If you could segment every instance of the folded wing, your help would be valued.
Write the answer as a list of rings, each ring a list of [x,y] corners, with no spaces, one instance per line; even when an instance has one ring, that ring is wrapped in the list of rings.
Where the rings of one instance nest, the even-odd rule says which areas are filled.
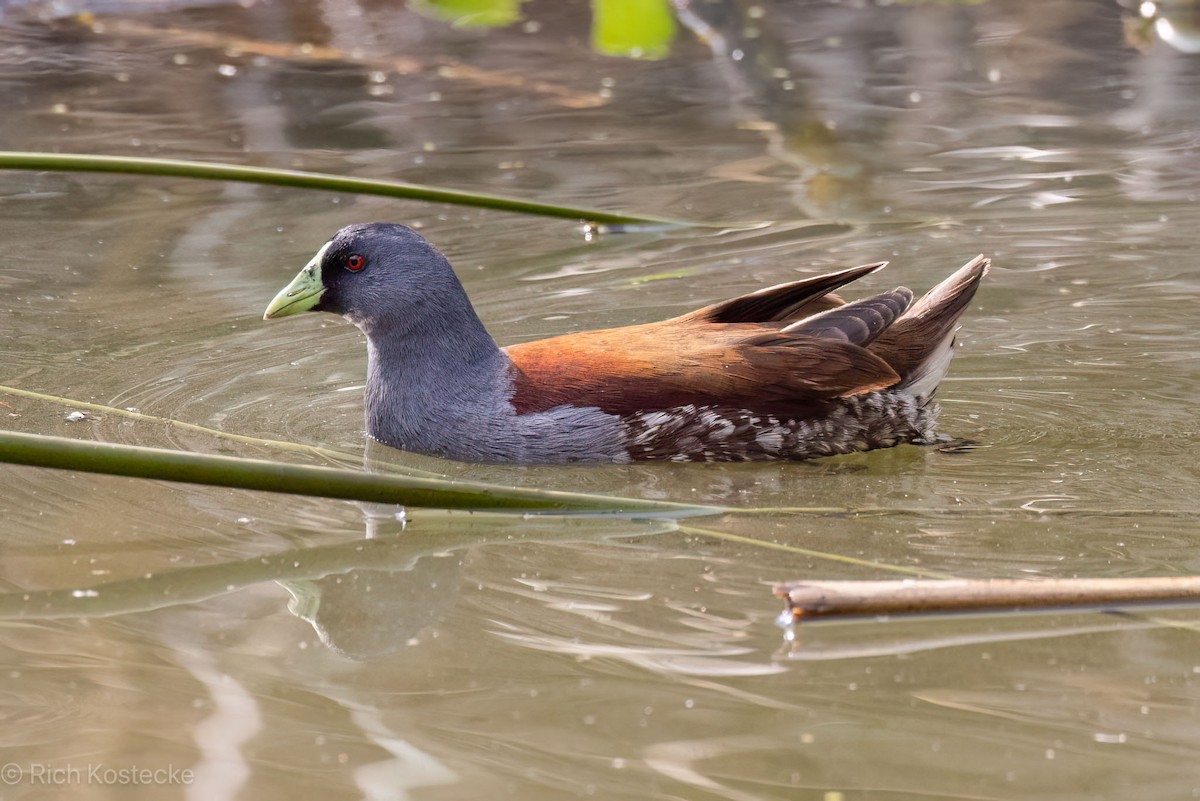
[[[830,294],[834,289],[884,266],[879,263],[788,284],[734,298],[670,320],[625,328],[581,332],[506,348],[512,362],[513,404],[519,414],[533,413],[564,404],[598,407],[609,413],[624,415],[691,404],[729,407],[801,419],[824,413],[835,400],[910,383],[926,395],[944,373],[955,323],[987,268],[987,259],[975,259],[913,305],[911,291],[902,287],[849,304]]]

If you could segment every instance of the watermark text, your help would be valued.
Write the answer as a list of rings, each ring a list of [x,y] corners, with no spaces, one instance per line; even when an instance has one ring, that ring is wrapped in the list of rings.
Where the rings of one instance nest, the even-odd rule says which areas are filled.
[[[164,767],[151,768],[134,765],[115,765],[103,763],[65,764],[34,762],[25,763],[9,762],[0,766],[0,781],[3,785],[62,786],[78,785],[129,786],[140,785],[149,786],[190,785],[195,779],[194,769],[179,767],[169,764]]]

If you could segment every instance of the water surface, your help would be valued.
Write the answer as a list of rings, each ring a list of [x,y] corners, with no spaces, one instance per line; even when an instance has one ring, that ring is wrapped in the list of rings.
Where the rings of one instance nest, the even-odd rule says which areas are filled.
[[[941,390],[944,430],[982,445],[962,454],[910,447],[796,465],[669,465],[551,469],[458,465],[400,455],[403,464],[479,480],[750,507],[832,507],[876,514],[730,516],[693,522],[709,536],[654,522],[538,519],[409,511],[403,533],[394,511],[347,503],[5,467],[0,495],[0,588],[38,602],[0,601],[0,761],[21,768],[0,798],[56,797],[63,789],[32,777],[37,766],[82,769],[75,796],[105,798],[119,791],[87,775],[88,766],[190,769],[191,781],[121,788],[121,798],[383,798],[1071,799],[1188,798],[1200,792],[1200,669],[1191,610],[970,617],[806,625],[786,642],[768,582],[795,578],[897,578],[895,569],[965,577],[1188,575],[1200,571],[1196,517],[1200,205],[1200,60],[1165,43],[1116,4],[1085,1],[880,6],[830,3],[693,3],[663,61],[597,56],[589,47],[586,3],[526,3],[522,22],[495,31],[452,26],[398,5],[286,1],[250,5],[97,3],[88,27],[61,15],[85,6],[10,6],[0,22],[0,141],[6,149],[156,155],[322,170],[710,221],[775,222],[766,228],[584,237],[569,223],[445,206],[176,179],[0,172],[0,383],[244,434],[362,452],[363,340],[351,325],[318,315],[263,324],[263,306],[338,226],[376,218],[415,224],[451,258],[488,327],[502,344],[588,328],[649,321],[768,284],[885,258],[892,266],[862,282],[862,292],[903,284],[921,292],[979,252],[996,265],[965,319],[951,376]],[[320,460],[100,412],[70,423],[62,405],[0,394],[4,426],[13,430],[258,457]],[[77,590],[97,616],[41,592]]]

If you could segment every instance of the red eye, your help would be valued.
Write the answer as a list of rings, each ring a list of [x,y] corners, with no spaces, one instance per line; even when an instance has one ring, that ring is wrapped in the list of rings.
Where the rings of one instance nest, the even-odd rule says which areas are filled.
[[[357,272],[363,268],[366,263],[364,257],[359,254],[350,254],[345,260],[344,265],[348,270]]]

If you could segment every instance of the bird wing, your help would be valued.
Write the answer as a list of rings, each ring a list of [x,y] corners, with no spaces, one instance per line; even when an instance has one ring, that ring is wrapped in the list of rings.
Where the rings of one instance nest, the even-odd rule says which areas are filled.
[[[932,391],[948,363],[953,328],[990,264],[980,255],[913,304],[911,291],[903,287],[848,304],[830,292],[885,265],[877,263],[773,287],[730,299],[666,321],[628,327],[576,333],[506,348],[512,367],[514,408],[522,415],[561,405],[591,406],[619,415],[693,404],[720,406],[799,419],[822,414],[833,400],[897,386],[917,388],[922,395]]]
[[[836,272],[773,286],[713,304],[682,316],[681,321],[728,324],[741,323],[790,322],[843,305],[842,298],[829,293],[838,288],[885,267],[888,262],[878,262]]]
[[[801,418],[821,413],[832,400],[884,388],[899,382],[899,377],[885,361],[850,341],[782,332],[777,325],[700,323],[683,317],[658,323],[578,333],[512,346],[505,349],[513,365],[513,405],[521,415],[563,405],[592,406],[614,414],[629,414],[692,404],[723,406]]]
[[[836,307],[785,326],[781,331],[794,335],[803,335],[826,339],[838,339],[866,347],[882,334],[902,315],[912,302],[913,292],[903,286],[893,290]]]

